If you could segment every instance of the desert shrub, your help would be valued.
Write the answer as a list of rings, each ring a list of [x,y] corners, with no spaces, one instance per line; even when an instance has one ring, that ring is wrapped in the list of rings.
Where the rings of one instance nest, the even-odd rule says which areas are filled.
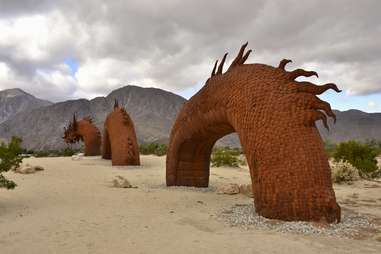
[[[33,154],[33,156],[38,157],[69,157],[80,152],[80,150],[79,149],[75,149],[69,147],[59,150],[45,150],[35,151]]]
[[[16,187],[16,184],[12,181],[5,178],[2,174],[2,172],[6,172],[10,170],[16,169],[22,161],[22,159],[19,155],[21,154],[22,150],[21,146],[20,145],[22,141],[20,138],[16,137],[12,137],[11,141],[7,144],[3,143],[0,144],[0,188],[3,188],[12,189]]]
[[[34,157],[47,157],[49,156],[49,152],[47,151],[35,151],[33,154]]]
[[[148,143],[150,144],[141,144],[139,147],[140,153],[144,155],[154,155],[161,156],[166,155],[167,151],[167,146],[164,144],[152,143]]]
[[[68,157],[72,156],[79,152],[79,150],[70,148],[66,148],[58,152],[58,154],[59,156]]]
[[[377,167],[379,168],[375,171],[368,173],[366,177],[372,179],[381,178],[381,167]]]
[[[238,167],[240,163],[240,159],[239,157],[241,153],[240,149],[236,148],[230,148],[227,147],[223,148],[215,148],[212,153],[211,158],[211,163],[213,167],[229,166],[234,167]]]
[[[377,165],[376,157],[380,154],[378,149],[368,144],[364,144],[354,141],[349,141],[341,143],[337,146],[336,150],[333,154],[335,161],[338,162],[342,160],[348,162],[358,169],[361,177],[366,178],[372,178],[376,177],[380,174],[380,170]]]
[[[360,179],[359,170],[351,164],[349,162],[343,161],[336,162],[334,161],[330,161],[331,173],[331,177],[333,182],[338,183],[350,183],[352,182]]]
[[[364,143],[367,145],[375,149],[379,156],[380,154],[381,156],[381,141],[372,139],[373,140],[368,140]]]

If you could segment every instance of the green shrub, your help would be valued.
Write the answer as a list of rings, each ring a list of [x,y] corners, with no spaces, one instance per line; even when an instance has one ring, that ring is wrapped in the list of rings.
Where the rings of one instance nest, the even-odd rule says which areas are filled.
[[[140,153],[144,155],[154,155],[161,156],[166,155],[167,151],[167,146],[164,144],[152,143],[148,143],[150,144],[141,144],[139,147]]]
[[[35,151],[33,154],[34,157],[69,157],[80,152],[80,150],[78,149],[73,149],[69,147],[59,150],[45,150]]]
[[[22,141],[20,138],[16,137],[12,137],[11,141],[7,144],[1,143],[0,146],[0,188],[3,188],[12,189],[16,187],[16,184],[12,181],[5,178],[2,174],[2,172],[7,172],[7,171],[16,169],[20,164],[22,162],[22,158],[18,155],[20,155],[22,151],[22,149],[20,145]]]
[[[381,141],[376,140],[372,139],[373,140],[368,140],[364,143],[375,149],[376,151],[377,149],[378,154],[381,155]]]
[[[49,152],[47,151],[35,151],[33,154],[34,157],[47,157],[49,156]]]
[[[336,162],[342,160],[348,162],[358,169],[361,177],[366,178],[372,178],[376,177],[380,174],[380,170],[377,165],[377,161],[376,158],[379,154],[379,150],[371,145],[359,143],[355,141],[350,141],[341,143],[337,146],[336,151],[332,154]]]
[[[215,148],[212,153],[211,158],[211,163],[213,167],[219,167],[223,166],[238,167],[240,163],[240,159],[239,157],[241,153],[240,149],[236,148],[230,148],[227,147],[223,148]]]
[[[358,169],[348,162],[344,161],[334,162],[335,161],[330,161],[331,173],[331,177],[333,182],[338,183],[350,183],[352,182],[360,179],[359,173]]]
[[[75,149],[70,148],[66,148],[58,152],[58,155],[61,156],[66,157],[70,157],[74,155],[80,151]]]

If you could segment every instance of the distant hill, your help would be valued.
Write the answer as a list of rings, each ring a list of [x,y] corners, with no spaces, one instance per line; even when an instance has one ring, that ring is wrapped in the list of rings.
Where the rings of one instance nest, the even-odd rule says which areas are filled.
[[[45,149],[60,149],[67,146],[61,139],[63,128],[71,118],[73,113],[77,113],[78,117],[91,116],[98,127],[102,130],[105,117],[113,108],[114,100],[118,99],[120,105],[124,106],[134,122],[139,142],[143,143],[154,142],[167,143],[172,125],[178,112],[186,101],[183,97],[160,89],[152,88],[144,88],[136,86],[126,86],[113,91],[105,97],[98,97],[91,100],[82,99],[65,101],[53,104],[46,102],[47,106],[41,107],[11,115],[7,120],[0,124],[0,139],[8,139],[15,134],[23,138],[23,144],[26,148],[38,150]],[[381,113],[367,113],[356,110],[350,110],[345,112],[335,111],[338,120],[335,126],[330,120],[331,131],[327,132],[319,122],[318,127],[323,138],[335,142],[353,139],[363,141],[367,139],[376,139],[381,140]],[[240,146],[238,137],[234,134],[226,137],[219,141],[219,145]],[[17,108],[17,103],[12,107]]]
[[[82,99],[65,101],[57,103],[30,111],[31,112],[20,113],[0,124],[0,138],[4,138],[8,139],[15,134],[23,138],[23,146],[30,149],[58,149],[66,147],[66,144],[62,141],[63,129],[72,118],[73,113],[76,112],[79,118],[85,116],[91,116],[98,127],[102,130],[105,117],[113,108],[114,100],[117,99],[120,105],[124,106],[134,122],[138,138],[140,142],[167,142],[169,132],[177,113],[180,109],[186,100],[180,96],[160,89],[150,88],[143,88],[135,86],[126,86],[119,89],[115,90],[105,97],[98,97],[91,100]]]
[[[323,138],[323,139],[331,141],[336,143],[348,140],[352,140],[365,141],[368,139],[372,139],[381,140],[381,113],[368,113],[357,110],[351,110],[340,112],[342,111],[334,110],[337,117],[337,121],[335,125],[333,124],[332,119],[329,123],[331,130],[329,131],[323,128],[319,122],[318,127]]]
[[[31,110],[42,107],[47,106],[52,104],[51,102],[44,100],[39,99],[30,94],[29,94],[22,90],[17,88],[9,89],[0,91],[0,123],[4,122],[18,113]]]

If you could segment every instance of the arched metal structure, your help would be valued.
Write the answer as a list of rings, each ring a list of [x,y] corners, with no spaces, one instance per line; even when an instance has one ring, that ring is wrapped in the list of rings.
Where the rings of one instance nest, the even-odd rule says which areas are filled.
[[[210,156],[213,146],[218,139],[232,132],[237,132],[250,168],[256,211],[265,217],[285,220],[326,221],[331,222],[340,221],[340,208],[337,203],[332,185],[328,161],[320,135],[315,125],[316,120],[321,120],[328,129],[326,115],[335,118],[329,104],[315,96],[329,89],[340,92],[336,85],[332,84],[318,86],[309,82],[299,82],[294,79],[301,77],[318,76],[316,72],[299,69],[286,72],[285,67],[290,60],[282,60],[277,67],[260,64],[244,64],[252,50],[245,52],[247,42],[242,47],[227,71],[223,74],[223,67],[227,54],[225,54],[219,66],[215,63],[211,76],[207,81],[204,87],[187,102],[179,113],[171,132],[166,165],[166,181],[168,186],[178,185],[202,187],[208,187],[209,177]]]
[[[131,119],[128,114],[123,107],[119,107],[118,103],[119,102],[115,101],[114,109],[107,117],[104,124],[104,129],[102,147],[102,158],[112,160],[112,165],[140,165],[140,161],[138,144],[135,130],[134,125]]]

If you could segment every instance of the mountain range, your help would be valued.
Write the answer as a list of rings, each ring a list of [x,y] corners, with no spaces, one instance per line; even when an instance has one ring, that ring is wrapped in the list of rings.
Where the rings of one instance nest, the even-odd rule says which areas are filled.
[[[103,122],[107,114],[112,110],[115,99],[119,100],[119,104],[124,106],[134,122],[139,142],[144,143],[156,142],[161,143],[167,143],[172,125],[178,112],[186,101],[183,97],[161,89],[153,88],[145,88],[129,85],[115,90],[104,97],[97,97],[90,100],[84,99],[70,100],[62,102],[54,103],[39,99],[19,89],[12,89],[0,91],[0,139],[8,139],[13,135],[22,137],[24,148],[39,150],[60,149],[68,146],[62,141],[63,129],[72,118],[74,111],[79,118],[86,116],[90,116],[99,129],[103,130]],[[342,112],[336,110],[337,122],[334,126],[330,120],[330,132],[326,131],[319,122],[318,127],[323,138],[333,142],[337,142],[354,139],[361,141],[368,139],[374,139],[381,140],[381,113],[367,113],[357,110],[351,110]],[[219,143],[220,145],[239,146],[239,141],[236,134],[225,136]]]
[[[14,89],[9,89],[0,91],[0,123],[1,123],[18,113],[32,110],[38,108],[51,105],[52,103],[48,101],[39,99],[30,94],[27,93],[20,89],[16,88]]]

